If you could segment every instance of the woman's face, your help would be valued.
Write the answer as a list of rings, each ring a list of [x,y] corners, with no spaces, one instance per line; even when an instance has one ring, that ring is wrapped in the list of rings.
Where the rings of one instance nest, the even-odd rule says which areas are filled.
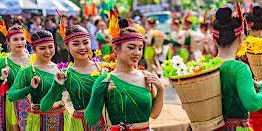
[[[87,37],[82,37],[84,38],[80,38],[70,41],[68,44],[68,48],[70,53],[76,61],[77,60],[89,60],[87,59],[92,58],[92,54],[91,45],[90,39]]]
[[[42,61],[46,62],[51,61],[52,58],[55,54],[55,48],[54,43],[44,43],[46,44],[37,45],[34,47],[33,47],[36,54],[38,60],[39,59],[41,61]]]
[[[260,37],[261,39],[262,35],[262,31],[260,30],[250,30],[249,33],[249,35],[256,37]]]
[[[117,60],[125,64],[130,66],[137,65],[137,64],[141,58],[143,53],[143,48],[144,46],[142,41],[128,41],[130,42],[125,42],[123,43],[119,46],[114,45],[113,49],[116,54],[117,58]]]
[[[98,25],[99,27],[99,29],[104,30],[106,30],[107,26],[105,22],[101,20]]]
[[[11,50],[11,52],[15,52],[24,51],[26,43],[26,40],[24,35],[22,34],[15,34],[17,35],[13,35],[8,41],[8,45],[10,46]]]

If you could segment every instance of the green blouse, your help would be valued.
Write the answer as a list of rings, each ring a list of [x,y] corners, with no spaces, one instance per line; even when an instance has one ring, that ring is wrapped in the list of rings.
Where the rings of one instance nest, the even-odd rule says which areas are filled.
[[[55,97],[61,94],[66,88],[68,92],[69,92],[71,100],[73,104],[75,110],[81,110],[85,109],[88,104],[90,100],[91,93],[93,84],[94,84],[95,80],[98,77],[93,77],[89,75],[91,74],[82,74],[76,71],[72,68],[70,67],[67,72],[67,79],[63,85],[58,84],[55,80],[51,88],[48,92],[46,96],[41,100],[41,104],[40,105],[41,111],[48,111],[52,106],[55,101]]]
[[[11,101],[16,101],[25,98],[29,93],[31,96],[31,102],[34,104],[40,104],[40,100],[46,95],[52,84],[54,80],[54,74],[41,70],[35,67],[34,66],[35,71],[33,71],[33,67],[31,66],[27,66],[18,72],[17,76],[15,79],[13,84],[10,89],[8,93],[8,99]],[[37,88],[35,89],[34,90],[31,86],[31,79],[36,75],[40,77],[40,82]],[[58,101],[62,99],[62,95],[60,94],[58,94],[56,99],[54,100]]]
[[[252,78],[252,74],[249,67],[247,65],[240,61],[234,60],[229,60],[231,61],[226,61],[220,68],[221,85],[222,97],[222,105],[224,118],[242,118],[247,119],[248,117],[248,112],[256,111],[262,108],[262,90],[261,86],[258,93],[256,93],[253,80]]]
[[[2,75],[1,72],[2,74],[1,70],[7,66],[11,67],[9,68],[11,69],[9,74],[7,78],[9,86],[10,84],[10,87],[13,83],[16,76],[18,72],[21,68],[21,65],[19,65],[15,63],[9,58],[7,57],[8,58],[4,58],[0,59],[0,76]]]
[[[102,81],[107,78],[106,73],[97,79],[93,87],[92,92],[91,99],[85,111],[85,117],[87,124],[91,126],[97,123],[101,117],[104,104],[107,108],[110,120],[112,125],[116,125],[122,122],[131,124],[134,123],[138,123],[145,122],[149,121],[151,111],[152,103],[152,99],[150,91],[146,88],[134,85],[127,82],[113,75],[110,76],[111,81],[112,81],[116,87],[108,92],[108,88],[109,82]]]

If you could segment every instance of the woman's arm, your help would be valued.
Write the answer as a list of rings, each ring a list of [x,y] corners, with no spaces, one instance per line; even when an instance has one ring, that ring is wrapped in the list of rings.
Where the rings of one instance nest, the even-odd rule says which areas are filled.
[[[243,64],[241,64],[241,66],[235,68],[237,68],[235,72],[236,79],[236,83],[238,94],[240,98],[241,101],[246,109],[251,112],[253,111],[257,111],[262,108],[262,88],[260,88],[258,93],[256,93],[253,80],[252,78],[252,74],[249,67],[247,65]]]
[[[53,105],[61,95],[63,93],[64,89],[64,85],[60,85],[56,80],[54,80],[52,85],[47,94],[41,99],[40,106],[40,110],[44,112],[49,111],[52,107]]]
[[[95,82],[92,88],[91,98],[89,103],[85,110],[85,115],[86,123],[91,126],[95,125],[100,119],[102,115],[102,110],[105,102],[105,98],[107,93],[107,89],[109,84],[109,82],[103,82],[103,80],[107,77],[106,73],[105,75],[100,76]]]
[[[8,99],[11,101],[15,101],[25,98],[33,89],[29,83],[31,82],[28,82],[28,78],[26,77],[30,77],[30,74],[25,72],[27,71],[26,70],[22,70],[20,71],[19,71],[15,79],[13,84],[9,90],[7,94]]]

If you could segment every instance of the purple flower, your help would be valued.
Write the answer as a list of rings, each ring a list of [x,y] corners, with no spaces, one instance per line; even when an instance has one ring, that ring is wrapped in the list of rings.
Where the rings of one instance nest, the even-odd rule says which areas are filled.
[[[69,62],[66,62],[65,64],[64,62],[63,69],[68,68],[69,64]]]
[[[99,62],[99,59],[96,57],[95,57],[90,60],[94,62]]]
[[[69,63],[67,62],[63,63],[65,62],[62,62],[57,64],[57,68],[60,70],[64,69],[68,67]]]

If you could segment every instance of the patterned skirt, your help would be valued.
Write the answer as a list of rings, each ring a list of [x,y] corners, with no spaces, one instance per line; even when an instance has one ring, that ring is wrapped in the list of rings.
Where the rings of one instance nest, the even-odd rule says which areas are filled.
[[[20,131],[25,131],[25,129],[27,121],[28,112],[30,111],[30,101],[27,99],[23,99],[14,103],[15,107],[15,111],[18,122],[19,127]]]
[[[70,121],[69,114],[67,114],[64,107],[57,108],[53,108],[48,112],[42,112],[40,111],[40,107],[38,104],[36,107],[32,108],[31,109],[28,116],[26,128],[26,131],[69,131],[69,127]]]
[[[253,131],[252,127],[250,125],[248,120],[247,119],[233,118],[229,118],[231,119],[227,119],[223,120],[225,121],[225,126],[222,127],[214,131]]]
[[[73,115],[71,119],[71,123],[70,127],[72,131],[105,131],[106,129],[105,122],[103,118],[101,118],[98,124],[94,126],[91,127],[87,125],[84,117],[84,111],[74,111]]]

